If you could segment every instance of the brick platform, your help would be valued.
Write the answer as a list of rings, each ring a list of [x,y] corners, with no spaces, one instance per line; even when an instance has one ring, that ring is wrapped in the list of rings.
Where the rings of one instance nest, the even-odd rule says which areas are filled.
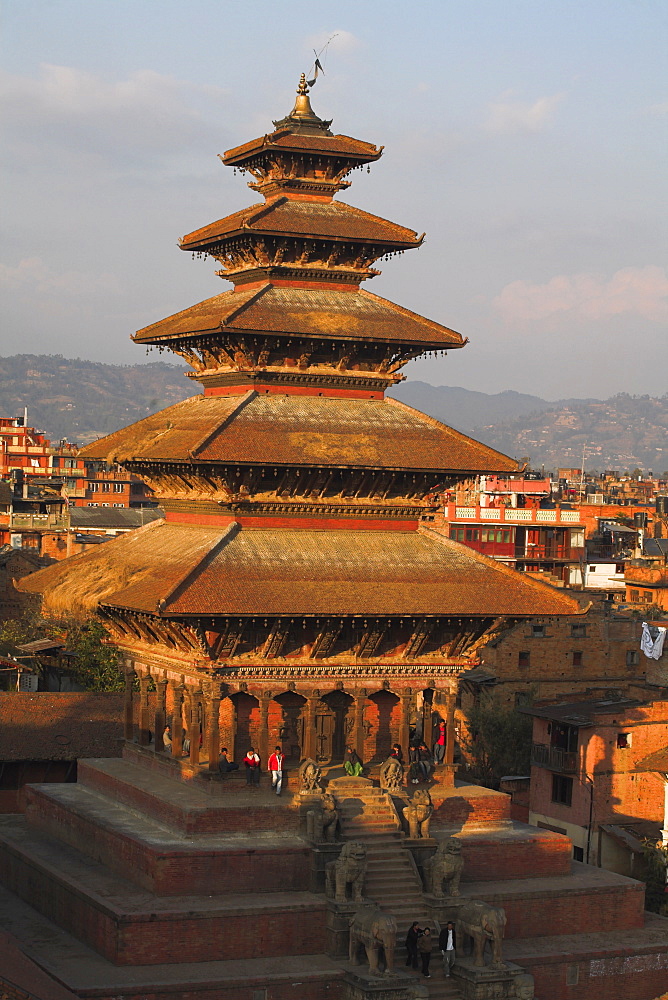
[[[43,992],[41,996],[60,1000],[59,984],[64,982],[78,1000],[253,1000],[253,991],[266,989],[272,1000],[344,1000],[339,978],[344,974],[340,964],[321,953],[278,958],[262,958],[159,964],[148,966],[116,966],[0,886],[0,924],[16,937],[53,984],[51,993]],[[173,957],[183,954],[180,949]]]
[[[80,784],[31,786],[28,791],[26,817],[31,827],[60,840],[147,890],[159,895],[238,893],[265,891],[309,891],[310,848],[295,835],[275,833],[272,829],[259,833],[218,835],[200,834],[185,838],[169,828]]]
[[[529,878],[498,881],[479,881],[462,884],[462,896],[481,899],[492,905],[504,907],[507,916],[506,939],[578,933],[586,934],[608,931],[634,930],[643,926],[644,916],[644,884],[614,873],[573,862],[571,873],[567,876],[543,878]]]
[[[156,821],[184,834],[199,834],[272,830],[277,832],[298,830],[300,823],[298,808],[291,808],[293,797],[287,794],[280,798],[271,794],[266,778],[263,786],[258,790],[249,790],[243,781],[216,783],[215,795],[207,794],[207,788],[184,782],[153,770],[139,757],[137,763],[130,759],[92,759],[79,761],[78,782],[134,809]]]
[[[281,956],[289,949],[292,954],[318,953],[324,950],[326,909],[324,898],[307,893],[256,893],[243,896],[153,896],[110,873],[108,869],[69,847],[30,829],[21,816],[0,817],[0,836],[4,848],[0,856],[0,882],[46,916],[51,918],[116,964],[156,964],[173,960],[176,955],[187,954],[192,961]]]

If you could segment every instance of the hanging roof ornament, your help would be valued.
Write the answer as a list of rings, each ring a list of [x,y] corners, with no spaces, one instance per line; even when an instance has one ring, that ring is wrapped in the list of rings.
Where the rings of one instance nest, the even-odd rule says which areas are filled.
[[[332,134],[330,128],[332,120],[327,121],[319,118],[314,112],[310,103],[308,86],[304,72],[302,73],[297,91],[297,95],[294,106],[289,115],[282,119],[272,123],[277,130],[288,130],[292,132],[308,134],[319,133]]]

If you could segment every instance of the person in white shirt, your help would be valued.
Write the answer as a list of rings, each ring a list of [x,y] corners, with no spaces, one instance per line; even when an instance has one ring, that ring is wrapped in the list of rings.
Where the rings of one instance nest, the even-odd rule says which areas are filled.
[[[439,938],[439,947],[442,953],[444,972],[446,978],[450,976],[452,967],[455,963],[456,959],[456,932],[453,922],[448,922],[445,928],[440,931]]]

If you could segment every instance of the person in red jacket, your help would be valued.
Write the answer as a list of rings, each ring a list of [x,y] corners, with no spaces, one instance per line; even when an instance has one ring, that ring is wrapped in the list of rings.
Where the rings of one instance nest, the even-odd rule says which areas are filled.
[[[284,756],[281,750],[280,746],[276,746],[273,754],[269,757],[268,768],[270,770],[272,779],[272,790],[275,790],[276,794],[280,796],[282,787],[283,767]]]

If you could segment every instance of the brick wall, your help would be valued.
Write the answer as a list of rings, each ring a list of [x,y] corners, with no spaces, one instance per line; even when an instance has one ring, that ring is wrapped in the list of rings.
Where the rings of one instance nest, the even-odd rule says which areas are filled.
[[[482,665],[499,678],[493,692],[495,700],[509,707],[514,706],[517,695],[535,700],[555,700],[592,690],[604,697],[606,691],[614,689],[626,694],[629,685],[645,675],[644,657],[638,656],[638,664],[626,665],[627,652],[638,653],[641,627],[638,620],[618,617],[599,603],[578,619],[536,618],[519,624],[502,635],[500,639],[480,650]],[[519,667],[519,652],[529,652],[529,667]],[[472,705],[472,695],[464,692],[462,698],[463,712]],[[582,666],[574,666],[572,653],[582,652]],[[544,625],[545,635],[534,635],[533,625]],[[584,626],[585,636],[571,634],[574,627]]]
[[[562,954],[554,963],[544,964],[539,961],[534,963],[530,957],[521,960],[525,969],[534,976],[536,997],[552,1000],[654,1000],[665,991],[668,974],[668,951],[659,945],[656,952],[627,956],[611,957],[582,961],[578,955]]]

